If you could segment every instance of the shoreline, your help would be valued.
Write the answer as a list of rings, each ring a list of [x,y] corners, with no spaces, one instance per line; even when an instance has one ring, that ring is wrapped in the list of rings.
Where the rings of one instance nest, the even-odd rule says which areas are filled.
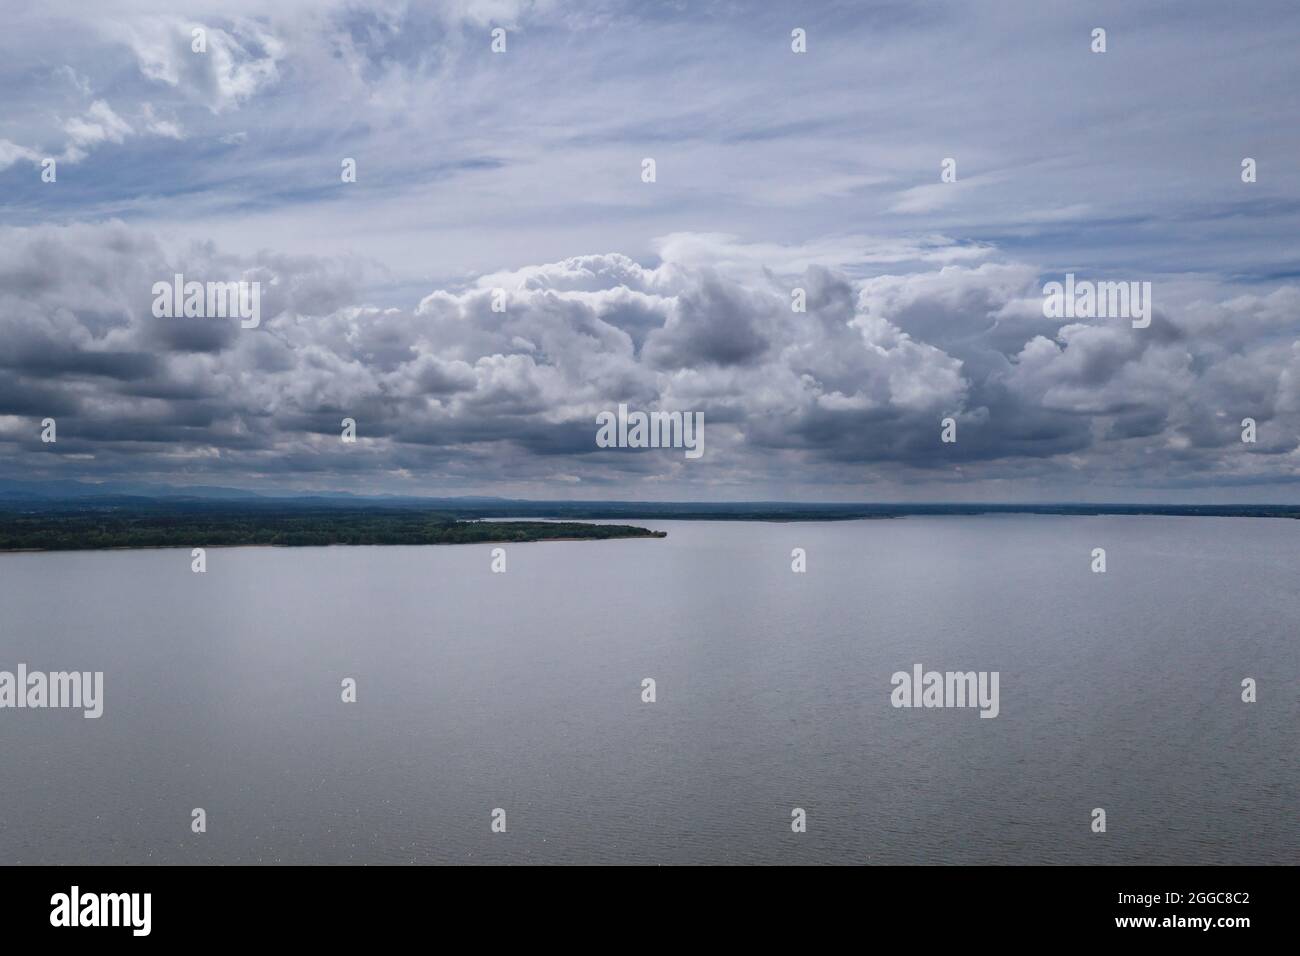
[[[650,532],[642,535],[626,535],[615,538],[546,537],[522,540],[504,539],[487,539],[476,541],[409,543],[377,543],[355,544],[343,543],[292,545],[261,543],[207,545],[165,545],[85,547],[63,548],[0,548],[0,555],[20,554],[81,553],[125,551],[191,550],[199,546],[207,550],[249,548],[269,548],[292,549],[300,548],[419,547],[462,546],[490,544],[505,544],[518,545],[539,543],[658,539],[667,538],[667,532]]]
[[[298,548],[411,547],[428,547],[503,544],[518,545],[548,542],[577,542],[623,540],[661,539],[668,537],[668,532],[645,529],[644,533],[612,536],[548,536],[524,539],[488,538],[472,541],[384,542],[355,543],[337,542],[322,544],[277,544],[260,542],[211,544],[145,545],[116,545],[57,548],[0,548],[0,555],[13,554],[89,553],[98,552],[175,550],[188,551],[198,548],[209,550],[247,548],[269,548],[292,549]]]

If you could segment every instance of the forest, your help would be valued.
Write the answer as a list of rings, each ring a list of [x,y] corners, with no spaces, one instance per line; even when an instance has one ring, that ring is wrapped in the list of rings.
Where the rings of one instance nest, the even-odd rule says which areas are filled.
[[[625,525],[584,523],[568,521],[489,521],[461,520],[443,513],[415,509],[261,507],[212,509],[101,509],[0,512],[0,551],[33,550],[83,550],[131,548],[249,546],[400,545],[508,543],[548,540],[581,540],[644,537],[664,537],[666,533]]]

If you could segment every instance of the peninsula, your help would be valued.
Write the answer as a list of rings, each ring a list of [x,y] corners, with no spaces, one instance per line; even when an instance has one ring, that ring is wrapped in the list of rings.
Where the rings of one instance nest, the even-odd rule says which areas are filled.
[[[60,509],[21,512],[0,511],[0,551],[99,550],[103,549],[246,546],[407,545],[463,544],[654,537],[661,538],[667,534],[629,525],[554,521],[465,520],[438,512],[412,508],[280,507],[168,508],[127,506],[115,508]]]

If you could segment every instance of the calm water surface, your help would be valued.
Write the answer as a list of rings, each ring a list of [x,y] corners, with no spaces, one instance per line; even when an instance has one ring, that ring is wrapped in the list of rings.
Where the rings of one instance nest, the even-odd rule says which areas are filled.
[[[667,539],[509,545],[507,574],[490,573],[490,546],[210,549],[206,575],[191,574],[188,549],[0,555],[0,668],[104,670],[105,716],[87,721],[76,711],[0,710],[0,863],[380,863],[477,862],[814,863],[1298,863],[1297,681],[1300,664],[1300,520],[1207,518],[994,516],[815,523],[654,522]],[[893,710],[889,676],[918,662],[930,670],[999,670],[1001,716],[989,721],[972,710]],[[1259,703],[1240,702],[1240,680],[1257,678]],[[207,809],[208,833],[190,833],[191,808]],[[807,809],[808,833],[790,832],[791,807]],[[1108,833],[1090,833],[1091,808],[1107,809]],[[1107,548],[1108,573],[1090,573],[1092,548]],[[507,809],[508,833],[489,832],[492,808]],[[340,702],[342,678],[358,680],[358,703]],[[793,547],[807,549],[808,573],[790,572]],[[640,702],[642,677],[657,680],[657,703]]]

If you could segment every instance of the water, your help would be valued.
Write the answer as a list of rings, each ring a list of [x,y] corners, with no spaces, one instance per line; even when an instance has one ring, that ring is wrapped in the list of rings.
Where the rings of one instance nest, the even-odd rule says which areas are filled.
[[[490,573],[490,546],[209,550],[207,574],[191,574],[188,550],[0,555],[0,668],[104,670],[105,716],[88,721],[77,711],[0,710],[0,863],[614,863],[1290,863],[1300,860],[1297,745],[1300,522],[1270,519],[996,516],[815,523],[654,522],[667,539],[510,545],[507,574]],[[918,662],[938,670],[999,670],[1001,716],[982,720],[975,710],[896,710],[889,705],[890,674]],[[1108,573],[1090,573],[1092,548],[1108,549]],[[1257,678],[1259,703],[1241,703],[1241,679]],[[791,548],[807,549],[808,573],[791,573]],[[340,702],[342,678],[358,680],[358,703]],[[207,810],[208,832],[191,833],[191,808]],[[791,833],[791,808],[807,810],[808,832]],[[1090,832],[1092,808],[1106,809],[1108,833]],[[641,703],[641,678],[657,680],[657,702]],[[490,832],[490,812],[506,809],[507,833]]]

